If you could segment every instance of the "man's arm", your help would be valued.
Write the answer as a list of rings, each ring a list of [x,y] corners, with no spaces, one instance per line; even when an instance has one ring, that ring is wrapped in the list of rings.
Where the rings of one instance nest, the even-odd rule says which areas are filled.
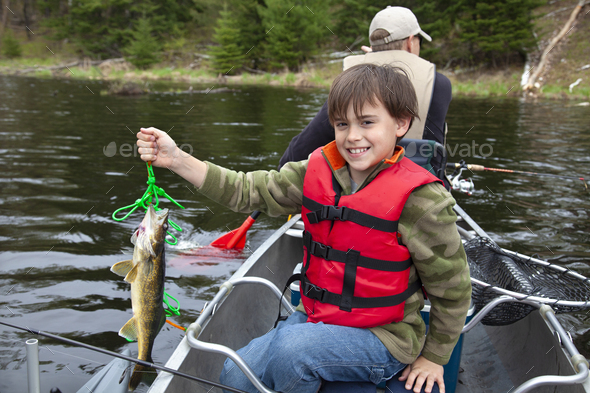
[[[334,126],[330,124],[328,116],[327,102],[325,102],[321,109],[301,133],[294,137],[280,160],[279,168],[289,162],[306,160],[312,152],[318,148],[327,144],[335,139]]]
[[[450,80],[445,76],[437,72],[435,78],[431,103],[428,112],[423,135],[423,139],[434,140],[444,146],[444,137],[446,116],[452,97],[452,86]]]

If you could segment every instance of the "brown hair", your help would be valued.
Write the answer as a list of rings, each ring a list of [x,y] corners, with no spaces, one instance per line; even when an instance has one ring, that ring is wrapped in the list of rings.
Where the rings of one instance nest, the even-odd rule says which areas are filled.
[[[408,37],[406,38],[379,45],[372,45],[371,47],[373,52],[385,51],[390,50],[403,50],[404,44]],[[387,30],[383,29],[377,29],[370,35],[370,41],[375,41],[383,39],[389,36],[391,34]]]
[[[328,99],[328,111],[330,123],[334,124],[336,120],[346,120],[348,108],[351,103],[356,117],[361,117],[363,106],[368,103],[375,107],[380,101],[394,119],[403,119],[410,118],[410,128],[414,118],[418,118],[418,103],[416,94],[413,86],[404,70],[400,68],[388,65],[360,64],[348,69],[336,77],[331,88]]]

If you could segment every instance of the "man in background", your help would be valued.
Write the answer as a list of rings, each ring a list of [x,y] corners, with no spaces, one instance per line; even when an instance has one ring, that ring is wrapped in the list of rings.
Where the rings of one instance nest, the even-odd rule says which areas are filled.
[[[406,7],[389,7],[377,13],[371,23],[369,33],[370,48],[362,47],[366,54],[344,58],[344,70],[359,63],[389,64],[403,68],[407,73],[416,91],[419,103],[418,117],[406,135],[407,138],[433,140],[444,146],[446,133],[445,117],[451,100],[452,88],[449,79],[436,71],[435,65],[419,57],[422,40],[433,41],[429,35],[422,31],[414,14]],[[280,168],[287,162],[304,160],[317,148],[325,145],[335,139],[334,129],[328,118],[327,102],[325,103],[317,114],[301,133],[293,138],[280,161]],[[445,168],[434,168],[440,170]]]

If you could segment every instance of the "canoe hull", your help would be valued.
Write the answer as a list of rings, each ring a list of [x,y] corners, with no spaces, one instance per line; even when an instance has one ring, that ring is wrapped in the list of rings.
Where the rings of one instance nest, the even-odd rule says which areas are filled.
[[[542,375],[575,375],[572,365],[549,324],[543,319],[537,310],[522,320],[508,326],[492,327],[479,325],[465,334],[457,393],[486,393],[509,392],[531,378]],[[246,345],[249,341],[266,333],[272,328],[277,317],[279,307],[277,298],[268,288],[258,285],[241,285],[236,287],[219,305],[213,317],[206,322],[199,337],[203,341],[221,344],[236,350]],[[290,228],[296,223],[298,215],[273,234],[244,264],[231,279],[252,276],[266,278],[282,289],[297,263],[301,262],[303,256],[301,239],[293,236],[302,232]],[[206,379],[217,381],[226,356],[190,349],[185,337],[165,366]],[[198,391],[196,382],[161,373],[148,392],[181,392]],[[587,379],[585,384],[561,386],[554,385],[535,388],[534,392],[590,393],[590,383]],[[205,391],[221,393],[221,390],[202,384]]]

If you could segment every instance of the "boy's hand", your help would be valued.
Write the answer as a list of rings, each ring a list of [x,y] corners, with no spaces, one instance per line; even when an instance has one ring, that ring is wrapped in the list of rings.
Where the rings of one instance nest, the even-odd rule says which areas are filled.
[[[138,151],[143,161],[151,161],[154,166],[159,167],[164,167],[178,174],[198,188],[202,185],[206,175],[207,169],[206,164],[178,148],[175,143],[166,132],[155,128],[151,127],[149,128],[141,128],[137,135],[138,141],[137,140]]]
[[[155,167],[165,167],[174,170],[175,165],[183,152],[177,147],[175,142],[170,137],[167,133],[154,127],[148,128],[141,128],[139,133],[137,134],[138,142],[137,140],[138,151],[141,155],[141,159],[146,162],[151,161]]]
[[[445,389],[443,377],[443,366],[430,361],[420,355],[414,363],[406,367],[399,378],[400,381],[406,381],[405,388],[406,389],[411,391],[413,386],[413,392],[418,393],[421,391],[424,382],[426,382],[425,391],[426,393],[430,393],[435,382],[437,382],[440,392],[441,393],[445,393]]]

